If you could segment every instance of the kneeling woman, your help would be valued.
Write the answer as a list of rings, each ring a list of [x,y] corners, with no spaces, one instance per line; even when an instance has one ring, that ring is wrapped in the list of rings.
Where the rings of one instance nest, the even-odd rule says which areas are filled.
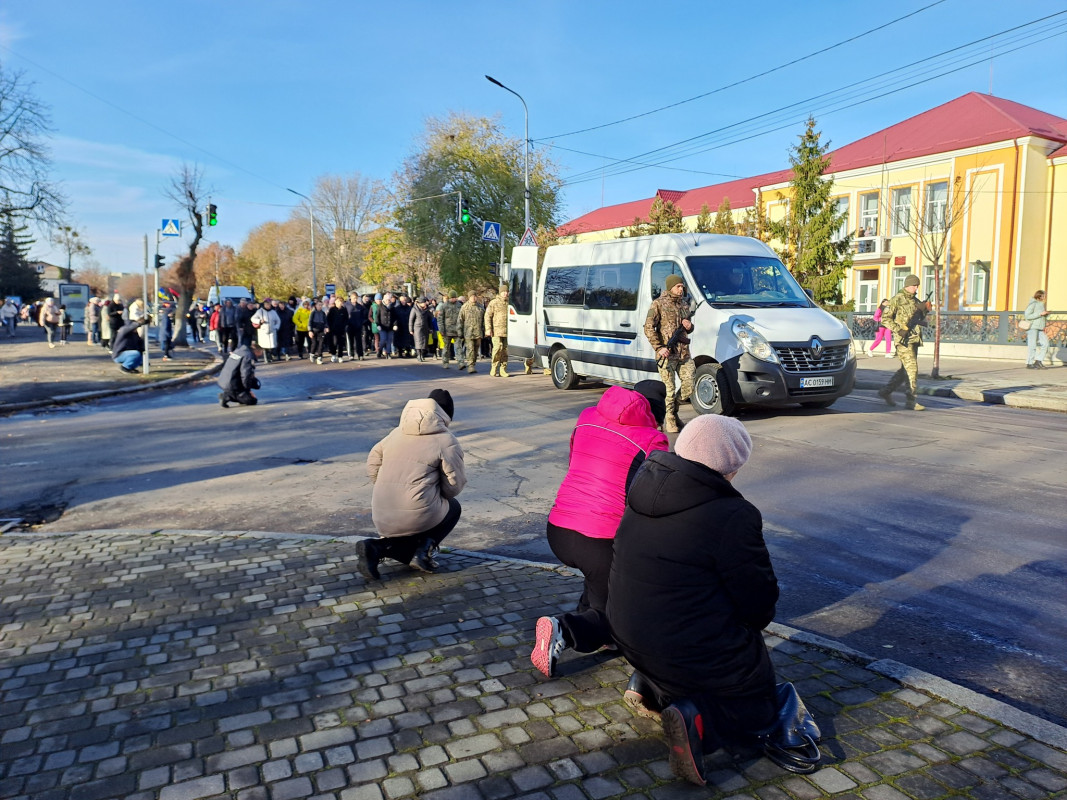
[[[399,426],[374,446],[367,460],[368,475],[374,483],[372,498],[372,519],[381,538],[361,540],[357,545],[359,571],[368,579],[380,580],[378,565],[381,559],[389,558],[426,572],[433,572],[439,567],[434,557],[440,543],[456,525],[461,515],[461,507],[456,498],[466,484],[463,449],[448,428],[454,413],[453,399],[447,391],[435,388],[428,398],[409,401],[403,410]]]
[[[670,765],[675,774],[698,784],[704,784],[703,753],[720,745],[749,744],[774,724],[777,710],[775,675],[760,631],[773,619],[779,588],[763,538],[761,513],[734,488],[731,481],[751,453],[751,439],[739,420],[706,414],[688,423],[676,441],[675,453],[653,452],[629,487],[627,507],[615,537],[607,609],[611,632],[620,650],[635,669],[625,700],[644,716],[661,716],[670,747]]]

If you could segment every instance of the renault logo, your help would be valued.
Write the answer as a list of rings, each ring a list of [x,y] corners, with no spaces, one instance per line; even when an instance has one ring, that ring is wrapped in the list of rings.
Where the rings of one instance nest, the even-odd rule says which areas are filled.
[[[824,344],[817,336],[813,336],[810,343],[812,354],[816,360],[821,359],[824,349]]]

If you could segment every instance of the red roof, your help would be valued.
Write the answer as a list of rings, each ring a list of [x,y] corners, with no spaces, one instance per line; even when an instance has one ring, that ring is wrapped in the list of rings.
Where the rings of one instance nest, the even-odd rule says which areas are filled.
[[[830,152],[831,167],[834,172],[849,170],[1029,136],[1035,136],[1067,144],[1067,120],[1009,100],[972,92]],[[672,200],[686,216],[697,215],[705,202],[713,213],[725,197],[729,197],[732,208],[744,208],[753,205],[755,188],[787,182],[791,177],[791,169],[779,171],[686,191],[658,190],[657,196]],[[562,235],[629,226],[637,216],[647,218],[653,197],[594,210],[562,225],[559,230]],[[1067,148],[1059,148],[1050,158],[1065,155]]]

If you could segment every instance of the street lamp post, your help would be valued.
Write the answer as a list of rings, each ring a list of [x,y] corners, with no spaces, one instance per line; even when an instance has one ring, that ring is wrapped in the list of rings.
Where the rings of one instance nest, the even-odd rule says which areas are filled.
[[[524,99],[516,92],[489,75],[485,75],[487,80],[513,94],[520,99],[524,107],[525,127],[524,145],[525,149],[524,176],[524,207],[525,229],[530,230],[530,195],[531,197],[529,182],[529,141],[528,118],[528,109]]]
[[[312,268],[312,290],[311,294],[312,298],[317,297],[317,280],[316,267],[315,244],[315,232],[314,209],[312,200],[304,194],[288,188],[286,190],[308,201],[311,224],[311,246]]]

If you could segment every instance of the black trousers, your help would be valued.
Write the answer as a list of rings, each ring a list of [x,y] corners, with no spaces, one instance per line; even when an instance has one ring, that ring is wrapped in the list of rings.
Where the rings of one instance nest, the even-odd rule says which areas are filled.
[[[362,328],[353,329],[349,328],[347,333],[349,350],[350,357],[364,358],[364,350],[363,333]]]
[[[583,593],[579,600],[576,612],[564,614],[558,617],[566,644],[578,652],[592,652],[605,645],[613,643],[606,615],[609,576],[613,557],[613,540],[589,537],[571,529],[562,528],[549,522],[547,526],[548,541],[553,552],[562,563],[580,570],[585,578]]]
[[[254,405],[258,403],[258,399],[248,391],[244,391],[236,394],[234,394],[227,390],[222,391],[223,399],[227,402],[235,402],[244,405]]]
[[[406,536],[392,536],[369,540],[366,545],[380,558],[387,557],[405,564],[410,563],[420,545],[427,539],[431,540],[438,545],[455,527],[461,517],[461,505],[454,497],[447,501],[449,507],[445,517],[434,527],[426,531]]]
[[[314,331],[311,338],[310,357],[315,358],[321,358],[325,341],[325,333],[322,331]]]
[[[298,330],[296,333],[296,347],[299,358],[304,358],[305,350],[310,350],[310,343],[308,331],[302,331]]]

